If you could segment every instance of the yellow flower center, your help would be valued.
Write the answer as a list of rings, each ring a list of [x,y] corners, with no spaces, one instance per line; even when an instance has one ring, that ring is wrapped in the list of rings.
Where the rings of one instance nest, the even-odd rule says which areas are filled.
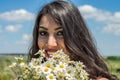
[[[38,77],[41,75],[37,74],[34,76]]]
[[[20,65],[24,65],[25,63],[24,62],[20,62]]]
[[[9,65],[12,67],[15,65],[13,64]]]
[[[53,67],[52,70],[55,70],[57,68]]]
[[[54,78],[53,75],[50,75],[49,78],[52,79]]]
[[[62,64],[61,63],[60,68],[64,68],[64,65]]]
[[[63,78],[63,75],[61,74],[59,74],[59,78]]]
[[[48,72],[49,69],[47,68],[45,68],[45,72]]]
[[[49,63],[45,65],[48,66],[46,67],[50,68],[50,64]]]
[[[37,70],[40,71],[41,69],[39,66]]]
[[[83,65],[79,63],[78,66],[81,67]]]
[[[71,70],[67,70],[67,73],[70,74],[71,72]]]
[[[52,55],[55,57],[57,57],[59,55],[55,53],[55,54]]]

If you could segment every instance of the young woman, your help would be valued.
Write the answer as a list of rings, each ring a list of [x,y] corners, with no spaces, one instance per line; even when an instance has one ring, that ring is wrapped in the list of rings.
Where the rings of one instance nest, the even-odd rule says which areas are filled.
[[[72,4],[68,2],[64,1],[55,1],[50,3],[49,3],[42,8],[39,13],[36,19],[36,20],[33,33],[33,40],[32,45],[30,49],[29,54],[30,59],[33,58],[37,58],[40,56],[38,55],[33,55],[40,49],[45,49],[46,53],[46,57],[48,57],[52,55],[51,52],[55,52],[60,49],[63,49],[64,53],[67,53],[65,54],[69,55],[70,59],[76,61],[81,61],[87,66],[86,69],[86,70],[90,75],[89,77],[96,80],[118,80],[115,76],[111,75],[108,71],[108,69],[102,58],[97,50],[93,40],[89,31],[78,9]]]

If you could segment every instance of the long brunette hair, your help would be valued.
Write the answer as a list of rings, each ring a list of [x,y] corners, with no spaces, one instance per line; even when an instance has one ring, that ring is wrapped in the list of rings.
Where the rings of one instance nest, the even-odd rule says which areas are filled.
[[[91,34],[86,25],[80,13],[80,12],[77,7],[76,7],[72,4],[68,2],[64,1],[54,1],[44,6],[40,11],[37,16],[33,32],[33,40],[32,45],[30,49],[29,54],[30,59],[33,58],[37,58],[40,56],[38,55],[35,56],[34,53],[35,53],[39,50],[37,42],[38,38],[38,26],[42,16],[47,14],[51,16],[55,21],[63,27],[63,32],[65,45],[70,54],[69,55],[71,59],[71,60],[80,61],[84,62],[84,63],[87,67],[87,69],[86,69],[90,75],[90,78],[92,78],[96,79],[98,77],[103,77],[107,78],[111,80],[117,80],[117,78],[109,73],[108,70],[108,69],[102,58],[97,50],[96,46],[95,45],[92,36],[91,38]]]

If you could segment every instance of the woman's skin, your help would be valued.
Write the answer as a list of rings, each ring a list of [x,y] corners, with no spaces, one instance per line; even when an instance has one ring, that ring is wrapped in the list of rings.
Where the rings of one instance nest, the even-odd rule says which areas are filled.
[[[47,53],[46,57],[48,57],[52,56],[52,53],[57,51],[58,50],[63,49],[64,53],[68,54],[68,50],[67,52],[64,42],[63,34],[63,30],[61,26],[56,23],[49,15],[46,15],[42,16],[42,17],[40,21],[39,29],[38,44],[39,49],[45,49],[46,53]],[[95,80],[109,80],[106,78],[98,78]]]
[[[109,80],[106,78],[99,78],[96,80]]]
[[[38,44],[39,49],[45,49],[46,52],[50,55],[52,54],[50,53],[56,52],[58,50],[63,49],[64,53],[68,53],[68,51],[66,49],[64,42],[63,35],[63,31],[62,27],[55,22],[49,15],[45,15],[41,18],[39,28]]]

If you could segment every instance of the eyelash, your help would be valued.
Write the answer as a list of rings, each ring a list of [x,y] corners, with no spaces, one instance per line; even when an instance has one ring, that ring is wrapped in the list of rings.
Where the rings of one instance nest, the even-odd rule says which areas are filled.
[[[40,31],[39,34],[41,36],[49,36],[48,32],[44,31]],[[59,31],[54,35],[57,36],[63,36],[63,31]]]
[[[45,31],[40,31],[39,34],[41,36],[48,36],[48,33]]]
[[[58,36],[63,36],[63,31],[59,31],[55,34]]]

